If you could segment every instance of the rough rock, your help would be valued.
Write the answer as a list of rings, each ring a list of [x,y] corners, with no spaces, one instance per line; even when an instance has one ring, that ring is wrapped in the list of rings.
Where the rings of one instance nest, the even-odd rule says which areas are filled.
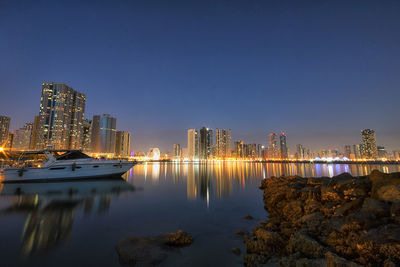
[[[235,234],[238,235],[242,236],[245,235],[246,232],[243,230],[239,230],[235,231]]]
[[[192,237],[187,233],[181,230],[176,231],[178,232],[169,233],[158,236],[161,237],[163,243],[170,246],[181,247],[190,245],[193,241]]]
[[[123,239],[118,242],[116,249],[121,262],[132,266],[136,265],[143,266],[154,266],[159,264],[165,260],[168,256],[167,252],[178,251],[180,246],[181,247],[190,245],[193,241],[192,237],[187,233],[181,230],[176,232],[164,234],[154,237],[134,237],[134,236]]]
[[[371,218],[374,218],[385,217],[389,216],[389,205],[386,203],[382,201],[376,199],[370,198],[366,198],[363,203],[362,207],[360,211],[362,213],[370,214]]]
[[[305,258],[315,259],[322,258],[326,252],[326,248],[324,247],[315,240],[308,236],[308,235],[301,233],[297,233],[293,235],[292,235],[289,241],[287,246],[287,250],[289,254],[293,254],[297,252],[301,253],[301,255],[307,257]]]
[[[354,177],[349,174],[344,174],[331,178],[274,177],[263,180],[260,187],[263,191],[264,206],[268,213],[268,221],[262,222],[252,230],[252,236],[245,236],[246,252],[244,258],[246,266],[258,266],[278,258],[280,266],[347,266],[351,267],[360,266],[400,266],[400,173],[385,174],[374,170],[369,176]]]
[[[329,252],[328,251],[325,255],[326,263],[326,267],[362,267],[362,265],[349,261],[333,253]]]
[[[391,206],[391,211],[390,209],[391,215],[392,216],[400,216],[400,202],[395,202],[397,203],[393,203]]]
[[[234,254],[239,255],[241,253],[240,248],[233,248],[232,251]]]
[[[386,201],[392,201],[390,202],[400,201],[400,185],[383,185],[385,186],[381,186],[376,192],[378,200],[379,199]]]

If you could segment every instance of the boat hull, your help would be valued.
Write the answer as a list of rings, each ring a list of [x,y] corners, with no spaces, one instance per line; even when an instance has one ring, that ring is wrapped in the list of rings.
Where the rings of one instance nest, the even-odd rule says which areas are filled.
[[[53,166],[48,168],[36,168],[14,169],[5,169],[1,175],[0,173],[0,181],[4,183],[13,183],[36,182],[63,181],[70,181],[107,178],[112,178],[119,177],[132,168],[136,164],[133,162],[113,162],[105,164],[101,164],[92,163],[86,164],[78,164],[74,166],[70,164]]]

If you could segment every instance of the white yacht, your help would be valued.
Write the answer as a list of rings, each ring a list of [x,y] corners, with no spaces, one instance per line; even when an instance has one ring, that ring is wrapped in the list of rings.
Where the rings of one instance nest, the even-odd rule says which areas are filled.
[[[74,180],[111,177],[119,177],[134,166],[135,162],[116,160],[97,159],[92,158],[78,150],[46,150],[37,152],[23,152],[19,158],[16,166],[10,166],[4,169],[0,173],[0,182],[29,182],[42,181],[65,180]]]

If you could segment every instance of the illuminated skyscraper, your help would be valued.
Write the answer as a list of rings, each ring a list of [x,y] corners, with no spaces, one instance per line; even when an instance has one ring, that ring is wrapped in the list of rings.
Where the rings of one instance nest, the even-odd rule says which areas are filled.
[[[374,130],[368,129],[366,129],[362,131],[363,150],[362,148],[363,157],[367,158],[368,159],[376,159],[378,155],[377,147],[376,142],[375,134]]]
[[[216,129],[216,156],[224,158],[225,157],[229,157],[231,154],[231,130],[221,129]]]
[[[245,148],[244,142],[243,141],[239,141],[234,143],[234,154],[236,158],[244,158],[246,153]]]
[[[275,133],[270,133],[269,136],[269,158],[278,158],[278,154],[277,139],[277,134]]]
[[[50,147],[54,149],[67,149],[71,148],[76,149],[81,147],[82,122],[85,108],[85,95],[79,92],[75,91],[70,87],[63,83],[44,82],[42,85],[42,92],[39,116],[39,122],[36,148],[39,149]]]
[[[29,150],[35,150],[38,142],[39,123],[39,116],[35,116],[34,119],[32,133],[30,144]]]
[[[26,123],[23,127],[15,131],[12,148],[15,150],[29,150],[31,146],[33,127],[33,123]]]
[[[70,141],[70,146],[69,144],[70,149],[82,149],[82,143],[83,129],[85,106],[86,100],[86,96],[83,94],[79,92],[75,91],[74,93],[74,97],[71,120]]]
[[[297,144],[296,147],[296,159],[305,159],[305,149],[301,144]]]
[[[357,145],[353,145],[353,149],[356,160],[357,159],[361,158],[361,145],[359,144],[355,144]]]
[[[199,134],[197,130],[195,129],[189,129],[188,132],[188,158],[192,160],[200,158],[199,157]]]
[[[115,148],[116,126],[116,118],[111,117],[109,114],[105,114],[101,115],[93,115],[92,125],[91,142],[92,149],[92,153],[100,153],[111,154],[115,153]]]
[[[288,151],[287,146],[286,135],[283,131],[280,135],[280,154],[282,159],[287,159],[288,157]]]
[[[252,158],[256,158],[257,156],[257,145],[253,143],[254,144],[249,144],[245,145],[246,149],[244,150],[246,150],[245,157]]]
[[[173,156],[176,158],[180,158],[182,155],[182,150],[180,144],[174,144],[173,147]]]
[[[388,158],[388,154],[384,146],[377,146],[377,151],[379,160],[380,159],[384,158],[386,159]]]
[[[82,151],[87,152],[91,152],[91,139],[92,125],[92,121],[87,119],[84,119],[83,122],[82,142],[82,148],[81,146]]]
[[[5,116],[0,116],[0,147],[6,146],[5,145],[6,141],[7,142],[9,131],[10,122],[10,118]]]
[[[115,151],[115,156],[119,157],[126,158],[130,156],[131,148],[130,150],[131,144],[131,134],[130,132],[122,131],[118,131],[116,132]]]
[[[6,142],[4,144],[4,148],[6,148],[8,150],[12,150],[13,141],[14,137],[14,134],[13,133],[9,133],[7,137]]]
[[[394,152],[393,150],[394,160],[399,161],[400,159],[400,150],[395,150]]]
[[[211,129],[204,127],[203,126],[200,130],[199,147],[200,147],[199,151],[199,155],[200,159],[207,159],[212,157],[213,139],[213,133]]]
[[[345,145],[344,150],[345,150],[344,152],[344,156],[348,158],[350,158],[351,152],[351,146],[349,145]]]

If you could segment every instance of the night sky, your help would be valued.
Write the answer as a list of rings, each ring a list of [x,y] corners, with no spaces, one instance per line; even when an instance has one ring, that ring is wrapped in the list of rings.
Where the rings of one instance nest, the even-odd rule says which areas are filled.
[[[232,141],[240,140],[265,144],[268,132],[286,131],[292,154],[297,143],[313,149],[326,148],[341,148],[346,144],[361,143],[360,131],[366,127],[376,130],[378,144],[386,146],[389,151],[400,148],[399,100],[400,94],[400,1],[164,1],[70,1],[36,1],[0,0],[0,114],[12,117],[12,129],[18,128],[38,114],[42,81],[64,82],[87,95],[86,115],[89,119],[95,114],[108,113],[116,117],[118,129],[133,132],[135,151],[146,151],[151,147],[159,147],[164,151],[171,150],[175,142],[187,147],[186,131],[191,127],[232,128]]]

